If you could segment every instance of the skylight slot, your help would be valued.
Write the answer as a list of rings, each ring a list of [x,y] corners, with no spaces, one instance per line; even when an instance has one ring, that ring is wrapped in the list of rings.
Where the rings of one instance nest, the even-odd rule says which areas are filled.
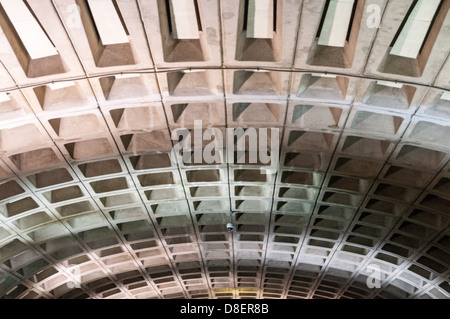
[[[0,103],[10,101],[10,99],[9,95],[5,92],[0,92]]]
[[[376,82],[378,83],[376,84],[389,87],[398,88],[402,88],[403,86],[403,84],[401,83],[389,81],[387,81],[380,80]]]
[[[441,99],[444,100],[450,101],[450,92],[445,92],[441,95]]]
[[[274,35],[275,27],[276,23],[275,22],[276,10],[274,5],[276,4],[276,0],[248,0],[246,3],[247,9],[245,13],[246,25],[245,27],[246,31],[246,38],[265,39],[272,39]]]
[[[328,78],[336,78],[337,76],[332,74],[318,73],[311,73],[311,76],[315,77]]]
[[[58,53],[54,46],[34,16],[23,1],[11,0],[1,0],[1,6],[8,17],[29,56],[33,60],[58,55]]]
[[[123,25],[122,20],[117,11],[115,5],[112,0],[88,0],[89,9],[91,13],[100,39],[102,44],[106,46],[108,45],[121,44],[128,43],[129,41],[127,33]]]
[[[53,90],[57,90],[66,88],[70,87],[75,86],[75,82],[73,81],[61,81],[63,82],[59,82],[48,84],[48,86],[53,92]]]
[[[416,59],[420,52],[425,42],[430,29],[437,14],[442,1],[440,0],[416,0],[413,4],[409,13],[405,18],[403,25],[394,39],[390,54],[393,55],[409,58]]]
[[[115,75],[115,79],[119,79],[118,80],[122,79],[139,78],[140,76],[140,74],[132,73],[128,74],[121,74]]]
[[[168,0],[169,4],[170,18],[169,16],[170,22],[169,24],[172,30],[173,38],[181,40],[196,39],[200,39],[199,32],[201,26],[198,14],[198,8],[196,0]]]
[[[327,0],[318,34],[318,44],[323,46],[344,47],[349,36],[352,19],[355,11],[356,1],[354,0]]]

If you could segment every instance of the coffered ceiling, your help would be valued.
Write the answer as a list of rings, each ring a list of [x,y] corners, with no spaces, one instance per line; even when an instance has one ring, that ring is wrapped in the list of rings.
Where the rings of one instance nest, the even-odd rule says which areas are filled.
[[[299,299],[450,298],[450,0],[19,0],[0,0],[0,297],[8,299],[99,299],[248,298]],[[251,159],[254,144],[270,148],[271,162]],[[173,152],[181,134],[192,143],[184,143],[183,157]],[[248,136],[245,154],[229,150]],[[225,136],[241,131],[248,135],[231,139],[226,143]],[[267,141],[261,140],[265,132],[270,132]],[[226,230],[231,220],[235,230]]]

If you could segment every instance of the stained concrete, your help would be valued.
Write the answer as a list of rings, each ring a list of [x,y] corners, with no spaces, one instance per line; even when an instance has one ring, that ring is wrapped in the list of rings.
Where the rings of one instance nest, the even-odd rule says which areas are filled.
[[[24,67],[30,62],[17,45],[19,38],[0,9],[0,93],[4,93],[0,105],[0,297],[4,298],[90,298],[94,299],[201,298],[412,298],[450,298],[450,164],[449,61],[450,0],[444,0],[421,54],[415,60],[396,59],[389,54],[390,45],[413,0],[390,0],[358,1],[346,46],[338,49],[319,45],[316,37],[326,0],[277,0],[272,39],[251,39],[245,36],[245,0],[197,1],[199,39],[178,39],[170,30],[166,1],[117,0],[115,9],[128,40],[120,45],[104,45],[100,43],[86,3],[79,0],[27,1],[58,53],[51,68],[46,61],[31,61],[32,69]],[[195,120],[202,120],[202,135],[210,128],[217,128],[225,138],[227,129],[249,129],[270,128],[279,130],[279,159],[274,170],[266,163],[239,163],[233,160],[252,158],[252,143],[241,153],[217,148],[217,162],[193,161],[212,145],[210,140],[195,141]],[[183,157],[171,153],[177,131],[193,137]],[[381,287],[371,288],[367,283],[375,268]],[[382,16],[379,26],[374,24],[374,4]],[[236,229],[231,233],[225,228],[231,217]],[[77,4],[82,4],[81,16],[77,15]]]

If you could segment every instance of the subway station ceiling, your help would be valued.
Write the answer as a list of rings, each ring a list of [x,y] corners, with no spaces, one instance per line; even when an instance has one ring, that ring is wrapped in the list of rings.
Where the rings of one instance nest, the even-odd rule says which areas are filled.
[[[292,299],[450,298],[450,0],[0,0],[0,297],[7,299],[174,299],[257,298]],[[221,138],[239,131],[248,134],[230,139],[234,147],[247,138],[246,153],[229,151],[229,145],[220,148]],[[251,161],[254,143],[269,149],[272,161]],[[182,156],[174,156],[179,132],[186,138]],[[232,220],[234,231],[228,231],[226,225]],[[270,131],[267,142],[261,137]]]

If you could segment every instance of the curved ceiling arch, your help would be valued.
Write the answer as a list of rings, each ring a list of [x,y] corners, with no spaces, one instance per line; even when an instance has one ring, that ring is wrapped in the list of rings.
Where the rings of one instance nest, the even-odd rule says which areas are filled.
[[[450,1],[375,0],[371,1],[311,0],[219,1],[135,0],[0,0],[0,150],[0,298],[71,299],[272,298],[276,299],[355,298],[450,298],[450,93],[449,70]],[[228,231],[226,225],[231,221],[235,229]]]

